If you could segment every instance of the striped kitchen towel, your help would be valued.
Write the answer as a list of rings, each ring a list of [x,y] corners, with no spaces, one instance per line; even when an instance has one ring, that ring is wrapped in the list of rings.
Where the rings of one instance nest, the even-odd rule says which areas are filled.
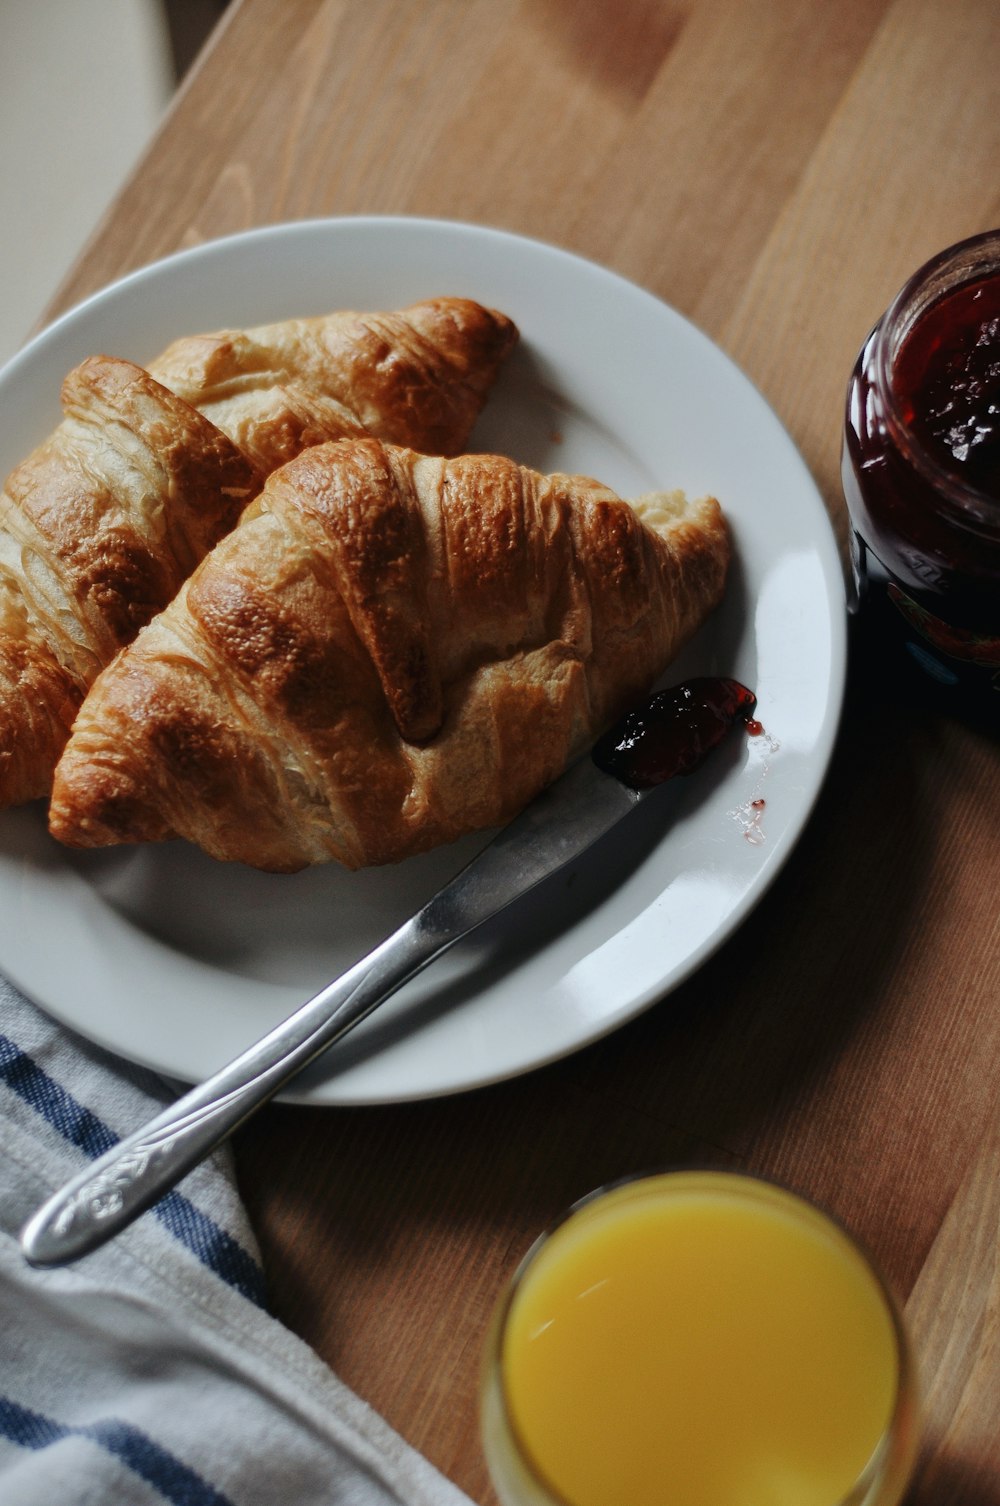
[[[87,1044],[49,1020],[0,978],[0,1208],[0,1503],[9,1506],[359,1506],[469,1506],[466,1498],[402,1440],[304,1345],[268,1314],[258,1253],[233,1181],[228,1151],[219,1151],[112,1243],[66,1269],[42,1272],[27,1267],[17,1243],[19,1229],[44,1198],[175,1095],[162,1081]]]

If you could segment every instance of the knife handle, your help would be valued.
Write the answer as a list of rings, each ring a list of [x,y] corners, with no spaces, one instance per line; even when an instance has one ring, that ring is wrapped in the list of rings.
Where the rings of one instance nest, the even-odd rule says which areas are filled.
[[[22,1230],[20,1245],[29,1263],[39,1268],[66,1264],[104,1244],[159,1199],[293,1077],[456,940],[441,930],[430,906],[419,912],[363,959],[234,1060],[107,1152],[41,1205]]]
[[[44,1203],[23,1228],[20,1245],[29,1263],[41,1267],[65,1264],[103,1245],[145,1211],[294,1076],[367,1017],[382,1002],[455,943],[586,849],[643,798],[584,759],[541,795],[424,906],[376,948],[223,1069],[179,1099],[140,1130],[125,1138]]]

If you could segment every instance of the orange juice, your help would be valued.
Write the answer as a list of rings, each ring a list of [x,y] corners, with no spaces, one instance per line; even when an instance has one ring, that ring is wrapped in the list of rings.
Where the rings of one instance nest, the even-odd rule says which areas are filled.
[[[896,1501],[905,1471],[906,1441],[894,1440],[906,1364],[903,1340],[891,1302],[865,1258],[841,1228],[797,1197],[765,1183],[721,1173],[674,1173],[628,1183],[582,1205],[538,1248],[515,1283],[498,1342],[498,1388],[511,1439],[541,1490],[506,1499],[566,1502],[573,1506],[836,1506],[845,1501]],[[850,1495],[862,1476],[883,1468],[895,1477],[869,1494]]]

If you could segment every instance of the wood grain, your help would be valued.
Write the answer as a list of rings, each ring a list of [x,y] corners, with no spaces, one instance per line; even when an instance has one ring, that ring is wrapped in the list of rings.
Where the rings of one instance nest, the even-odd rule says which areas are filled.
[[[906,1313],[920,1366],[926,1421],[922,1461],[913,1506],[946,1500],[958,1506],[994,1506],[998,1489],[996,1460],[997,1398],[1000,1394],[1000,1349],[995,1338],[1000,1295],[1000,1137],[992,1132],[966,1172],[915,1284]]]
[[[866,1241],[908,1305],[924,1385],[925,1451],[914,1502],[1000,1506],[998,1327],[1000,960],[995,851],[1000,812],[996,733],[952,721],[883,673],[863,638],[855,638],[844,721],[828,782],[796,853],[745,928],[684,987],[610,1040],[518,1081],[444,1102],[352,1111],[271,1108],[241,1134],[237,1147],[241,1183],[262,1240],[278,1314],[477,1502],[492,1501],[477,1440],[476,1377],[488,1312],[524,1248],[562,1207],[597,1184],[639,1169],[690,1160],[775,1174],[834,1210]],[[479,220],[559,243],[626,273],[688,314],[731,353],[775,406],[817,477],[841,539],[847,533],[838,475],[844,387],[858,345],[899,284],[932,251],[1000,220],[1000,7],[990,0],[552,0],[243,0],[233,6],[148,152],[54,300],[52,313],[135,266],[195,242],[270,221],[330,214],[399,213]]]

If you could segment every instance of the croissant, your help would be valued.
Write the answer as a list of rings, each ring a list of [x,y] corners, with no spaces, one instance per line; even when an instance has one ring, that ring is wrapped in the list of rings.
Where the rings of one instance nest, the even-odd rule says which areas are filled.
[[[0,804],[18,803],[45,794],[83,693],[103,665],[167,602],[214,543],[235,524],[242,509],[264,480],[251,461],[214,425],[131,362],[96,356],[70,372],[62,387],[63,422],[9,477],[0,496]]]
[[[206,415],[267,473],[294,457],[304,448],[324,440],[368,434],[433,454],[452,455],[463,449],[502,362],[518,338],[516,326],[504,316],[467,299],[437,297],[392,313],[337,312],[320,318],[297,319],[243,331],[227,331],[177,340],[149,366],[151,374]]]
[[[55,775],[49,829],[64,843],[86,848],[183,836],[217,858],[282,872],[333,859],[349,867],[393,861],[511,817],[651,684],[721,598],[729,553],[728,531],[716,500],[687,501],[681,493],[656,494],[630,505],[591,478],[538,474],[499,456],[432,457],[365,439],[320,445],[274,473],[236,527],[205,560],[174,600],[100,676],[84,703]]]
[[[0,498],[0,807],[44,795],[81,699],[103,664],[167,603],[200,559],[232,525],[271,469],[318,440],[372,430],[418,448],[462,448],[517,331],[509,320],[468,300],[441,298],[395,314],[342,314],[178,341],[148,371],[111,357],[95,357],[70,374],[63,387],[64,422],[10,477]]]

